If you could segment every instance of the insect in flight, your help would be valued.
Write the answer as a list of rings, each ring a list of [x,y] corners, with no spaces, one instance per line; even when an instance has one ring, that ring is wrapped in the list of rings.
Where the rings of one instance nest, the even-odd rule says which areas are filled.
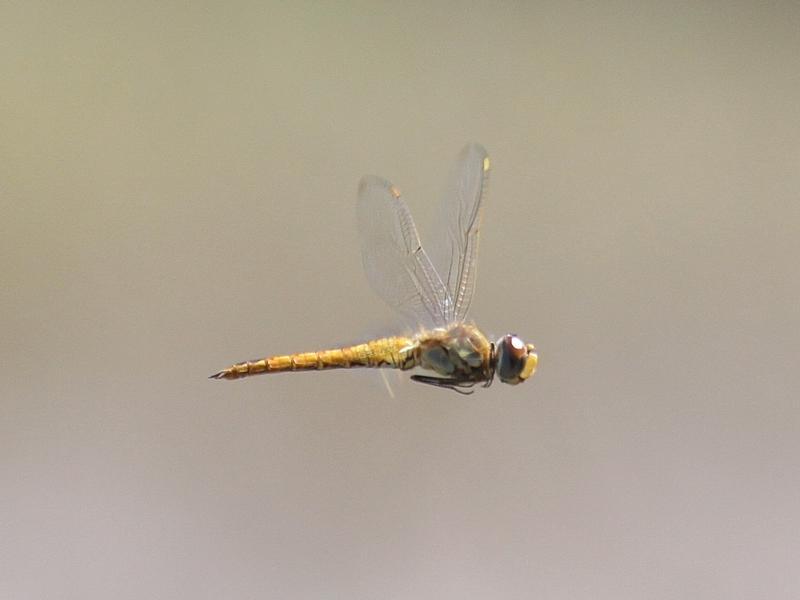
[[[388,337],[342,348],[277,356],[237,363],[211,376],[216,379],[236,379],[263,373],[361,367],[385,367],[406,370],[418,367],[436,375],[414,374],[411,380],[469,394],[477,384],[490,385],[495,375],[505,383],[518,384],[534,375],[538,361],[536,348],[510,333],[491,343],[483,333],[466,319],[475,288],[479,235],[490,166],[486,150],[478,144],[469,144],[460,153],[440,207],[437,237],[429,255],[423,248],[410,212],[398,189],[382,178],[367,175],[360,181],[357,209],[364,267],[371,285],[379,296],[406,317],[422,326],[417,335]]]

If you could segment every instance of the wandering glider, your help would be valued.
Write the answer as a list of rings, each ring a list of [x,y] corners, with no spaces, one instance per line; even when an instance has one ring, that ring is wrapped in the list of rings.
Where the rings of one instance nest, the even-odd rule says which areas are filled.
[[[469,144],[460,153],[440,207],[437,237],[429,255],[422,245],[410,212],[398,189],[384,178],[365,176],[359,184],[357,210],[364,267],[371,286],[384,301],[422,328],[416,335],[385,337],[350,346],[318,351],[274,356],[235,364],[211,376],[215,379],[238,379],[256,374],[361,367],[382,367],[408,370],[417,367],[432,373],[411,375],[413,381],[470,394],[478,383],[488,388],[495,376],[507,384],[518,384],[534,375],[538,361],[536,349],[513,334],[504,335],[493,343],[473,324],[466,319],[475,288],[480,227],[490,168],[489,156],[479,144]]]

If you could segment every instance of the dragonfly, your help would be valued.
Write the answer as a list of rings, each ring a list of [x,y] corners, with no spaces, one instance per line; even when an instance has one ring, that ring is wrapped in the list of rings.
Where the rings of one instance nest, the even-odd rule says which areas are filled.
[[[411,213],[398,188],[383,178],[366,175],[359,183],[357,204],[358,227],[364,268],[372,288],[385,302],[418,327],[417,334],[385,337],[354,345],[324,350],[280,355],[237,363],[211,376],[215,379],[234,380],[259,374],[363,367],[407,370],[418,368],[428,373],[411,375],[413,381],[468,394],[478,385],[488,387],[496,376],[501,382],[516,385],[530,378],[536,372],[538,357],[535,345],[523,342],[516,334],[506,334],[493,343],[467,316],[475,292],[480,231],[490,169],[490,157],[481,145],[473,143],[465,146],[458,157],[440,204],[435,238],[429,254],[423,247]]]

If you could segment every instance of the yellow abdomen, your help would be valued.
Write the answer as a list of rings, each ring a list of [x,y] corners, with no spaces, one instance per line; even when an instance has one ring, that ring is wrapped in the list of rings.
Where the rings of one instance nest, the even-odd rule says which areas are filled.
[[[385,367],[406,370],[416,366],[418,358],[418,345],[414,339],[405,337],[389,337],[347,347],[311,352],[275,356],[235,364],[211,376],[216,379],[237,379],[258,374],[291,371],[321,370],[341,368],[368,367]]]

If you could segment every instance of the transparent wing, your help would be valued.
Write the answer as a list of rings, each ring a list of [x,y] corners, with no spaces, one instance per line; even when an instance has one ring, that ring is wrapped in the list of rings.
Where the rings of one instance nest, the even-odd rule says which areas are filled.
[[[362,178],[359,188],[357,210],[363,262],[369,282],[379,296],[413,323],[436,327],[442,327],[448,323],[446,316],[451,309],[452,303],[441,279],[421,245],[415,225],[407,206],[400,196],[400,192],[386,180],[372,176]]]
[[[474,293],[477,273],[477,260],[483,201],[486,194],[489,174],[489,159],[486,151],[480,144],[468,144],[460,153],[453,169],[444,195],[442,199],[435,231],[436,237],[431,248],[431,255],[452,302],[446,318],[449,322],[465,320]]]

